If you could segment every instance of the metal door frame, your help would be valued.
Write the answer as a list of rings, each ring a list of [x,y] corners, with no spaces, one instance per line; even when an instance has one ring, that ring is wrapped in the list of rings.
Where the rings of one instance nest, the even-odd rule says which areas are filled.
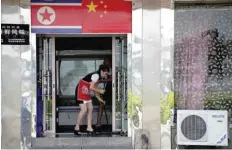
[[[52,46],[52,134],[53,132],[55,136],[56,130],[56,76],[57,78],[56,71],[56,56],[55,41],[55,37],[53,37],[51,38]]]
[[[47,52],[49,48],[49,43],[48,41],[50,40],[42,38],[43,44],[43,54],[42,58],[43,62],[42,73],[42,92],[43,108],[43,131],[44,133],[42,134],[46,135],[48,131],[46,128],[46,114],[47,110],[46,112],[47,105],[45,91],[46,91],[46,87],[45,86],[47,85],[44,85],[45,83],[48,84],[46,80],[48,80],[43,76],[45,76],[47,69],[48,66],[46,66],[46,61],[48,60],[47,56],[48,57],[46,54],[46,50]]]
[[[47,47],[44,47],[44,52],[43,52],[45,55],[45,49],[47,48],[51,48],[52,58],[51,56],[52,62],[52,70],[51,68],[52,74],[52,83],[49,84],[52,84],[52,90],[51,88],[52,94],[51,92],[52,100],[52,123],[51,130],[46,130],[46,117],[45,119],[46,113],[46,104],[43,108],[43,127],[45,127],[44,130],[44,136],[49,137],[55,137],[56,131],[56,59],[55,42],[55,38],[53,37],[48,37],[48,41],[50,41],[51,43],[48,42],[47,45]],[[43,62],[43,67],[45,67],[45,62]],[[43,92],[45,87],[43,85]],[[42,103],[45,104],[45,102]]]
[[[122,98],[122,102],[124,98],[127,97],[127,92],[125,91],[117,91],[120,93],[116,93],[116,75],[117,71],[116,70],[116,45],[117,47],[116,38],[119,37],[124,37],[128,39],[128,35],[121,35],[119,36],[116,35],[112,36],[112,130],[113,132],[118,131],[124,132],[125,130],[123,126],[121,128],[123,129],[117,129],[116,126],[116,94],[121,95],[119,94],[124,94],[124,96],[126,97]],[[123,66],[124,62],[124,47],[125,41],[122,40],[121,46],[122,46],[121,52],[122,54],[120,60],[121,65],[119,66]],[[125,118],[125,114],[123,112],[121,115],[121,119],[122,118]],[[120,111],[124,112],[125,111],[124,106],[121,107],[124,108]],[[121,121],[121,125],[123,125],[123,119]],[[126,56],[126,61],[128,61],[127,57]],[[128,64],[128,62],[125,63]],[[126,76],[124,75],[123,75],[124,77]],[[126,88],[128,87],[123,87]],[[128,124],[128,119],[127,122]],[[127,128],[128,130],[128,125]],[[123,105],[123,102],[122,103]]]
[[[116,129],[115,123],[116,123],[115,117],[116,113],[115,114],[116,110],[116,86],[115,88],[116,82],[115,84],[116,78],[116,67],[115,63],[116,57],[115,59],[116,55],[116,36],[112,36],[112,130],[113,132],[117,130]]]
[[[52,59],[52,129],[50,130],[46,130],[45,132],[45,136],[54,137],[55,137],[56,131],[56,91],[57,93],[56,88],[56,76],[57,72],[56,67],[56,57],[55,40],[55,35],[51,36],[44,36],[51,38]],[[117,35],[112,35],[112,131],[116,131],[116,122],[115,118],[116,112],[116,92],[115,94],[116,89],[115,84],[116,86],[115,80],[116,82],[116,70],[115,66],[116,54],[116,36],[119,36]],[[127,35],[126,36],[128,39]],[[123,36],[125,36],[124,34]],[[45,113],[44,111],[43,113]]]

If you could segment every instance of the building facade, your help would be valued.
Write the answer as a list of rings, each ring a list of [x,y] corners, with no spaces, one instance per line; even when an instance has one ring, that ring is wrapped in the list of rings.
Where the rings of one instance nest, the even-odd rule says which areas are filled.
[[[207,0],[203,1],[199,0],[174,0],[132,0],[132,29],[131,33],[126,33],[127,39],[127,109],[132,109],[128,114],[127,136],[131,142],[132,148],[142,148],[147,149],[154,148],[176,148],[175,141],[175,117],[172,115],[175,109],[222,109],[221,101],[230,102],[231,85],[229,81],[230,75],[231,60],[230,55],[231,46],[230,42],[232,27],[232,4],[227,0]],[[1,79],[2,83],[1,88],[2,110],[2,149],[15,148],[28,148],[33,147],[33,139],[37,138],[36,132],[37,108],[38,107],[36,95],[37,85],[37,73],[36,69],[37,61],[36,44],[37,33],[32,31],[32,19],[31,2],[28,0],[2,0],[2,24],[30,24],[30,45],[2,45],[1,50]],[[207,40],[201,38],[215,32],[219,35],[217,37],[223,44],[223,52],[216,52],[216,55],[205,53],[201,49],[208,49]],[[209,56],[213,60],[220,59],[216,68],[209,64]],[[210,99],[215,99],[219,104],[211,103]],[[55,111],[55,106],[51,106],[52,110]],[[55,132],[53,127],[50,132]],[[230,110],[230,106],[224,109]],[[95,35],[102,35],[96,32]],[[118,34],[111,34],[112,37]],[[55,35],[50,33],[51,36]]]

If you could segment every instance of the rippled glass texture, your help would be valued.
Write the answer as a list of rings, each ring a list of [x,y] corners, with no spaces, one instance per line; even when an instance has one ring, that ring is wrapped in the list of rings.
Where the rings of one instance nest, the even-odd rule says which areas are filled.
[[[228,5],[220,5],[176,5],[175,10],[175,31],[174,67],[175,102],[177,109],[225,109],[230,111],[232,107],[232,64],[232,6]]]

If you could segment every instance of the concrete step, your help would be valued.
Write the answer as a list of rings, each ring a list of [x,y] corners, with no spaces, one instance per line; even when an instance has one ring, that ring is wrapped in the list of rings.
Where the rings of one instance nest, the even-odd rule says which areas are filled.
[[[70,137],[64,137],[60,138],[50,137],[44,137],[42,138],[33,138],[32,141],[32,149],[132,149],[132,139],[128,137]]]

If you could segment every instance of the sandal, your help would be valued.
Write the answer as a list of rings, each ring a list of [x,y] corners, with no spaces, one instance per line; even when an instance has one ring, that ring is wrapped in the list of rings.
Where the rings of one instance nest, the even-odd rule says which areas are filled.
[[[93,131],[86,130],[88,136],[89,135],[94,135],[94,131],[92,130]]]
[[[74,134],[77,135],[81,135],[79,134],[80,130],[75,130],[74,128]]]

